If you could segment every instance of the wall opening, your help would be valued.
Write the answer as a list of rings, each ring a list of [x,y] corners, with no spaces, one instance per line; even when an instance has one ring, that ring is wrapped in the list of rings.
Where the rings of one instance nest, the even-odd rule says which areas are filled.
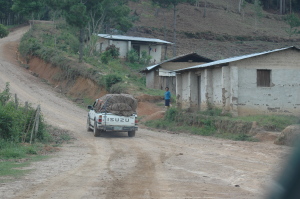
[[[260,87],[270,87],[271,85],[271,70],[259,69],[257,71],[257,86]]]

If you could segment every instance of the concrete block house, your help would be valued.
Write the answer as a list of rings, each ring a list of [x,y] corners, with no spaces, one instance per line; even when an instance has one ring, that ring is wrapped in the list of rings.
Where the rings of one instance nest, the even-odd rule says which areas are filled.
[[[191,53],[179,56],[169,59],[157,64],[147,67],[144,70],[140,71],[146,75],[146,85],[148,88],[159,89],[164,90],[165,87],[169,87],[170,90],[173,95],[176,93],[176,73],[173,71],[180,69],[189,67],[194,66],[205,63],[212,62],[213,60],[204,57],[199,55],[196,53]]]
[[[176,70],[176,94],[178,106],[195,110],[204,110],[211,106],[222,109],[224,113],[231,113],[235,116],[262,114],[273,114],[300,115],[300,49],[293,47],[287,47],[279,49],[229,58],[186,68],[182,69]]]
[[[104,52],[107,47],[111,45],[115,45],[118,49],[119,47],[120,54],[119,58],[121,58],[125,59],[127,55],[128,52],[132,49],[136,50],[136,51],[140,57],[142,53],[142,51],[145,51],[153,58],[149,61],[152,63],[157,63],[161,62],[162,50],[164,46],[166,50],[167,45],[171,45],[173,43],[162,40],[153,38],[136,37],[120,35],[100,34],[98,34],[99,39],[96,45],[96,50],[102,52]]]

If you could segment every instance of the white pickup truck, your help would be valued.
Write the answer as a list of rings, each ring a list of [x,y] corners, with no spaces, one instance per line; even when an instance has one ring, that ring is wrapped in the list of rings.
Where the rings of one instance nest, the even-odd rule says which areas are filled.
[[[95,137],[100,136],[102,132],[111,132],[115,131],[124,132],[128,132],[128,137],[134,137],[135,133],[138,129],[138,123],[136,111],[137,105],[137,100],[133,96],[126,94],[108,94],[96,100],[93,105],[88,106],[89,110],[87,120],[87,131],[93,131]]]

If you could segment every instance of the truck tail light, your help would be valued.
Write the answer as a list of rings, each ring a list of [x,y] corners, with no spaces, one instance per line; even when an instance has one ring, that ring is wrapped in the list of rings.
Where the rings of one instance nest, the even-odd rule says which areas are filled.
[[[135,123],[137,126],[138,123],[138,119],[135,119]]]
[[[102,115],[100,115],[98,119],[98,122],[101,123],[102,123]]]

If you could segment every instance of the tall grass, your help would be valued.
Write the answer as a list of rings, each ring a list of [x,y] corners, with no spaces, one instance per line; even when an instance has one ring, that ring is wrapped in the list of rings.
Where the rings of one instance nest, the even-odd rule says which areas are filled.
[[[294,116],[278,115],[256,115],[254,116],[250,116],[238,117],[239,120],[246,121],[255,121],[257,122],[259,126],[263,127],[265,130],[276,131],[281,131],[286,127],[293,124],[299,124],[300,122],[299,118]]]
[[[35,117],[36,112],[30,105],[24,106],[15,102],[10,99],[11,95],[9,91],[9,85],[7,82],[5,90],[0,93],[0,159],[13,158],[23,158],[27,154],[37,154],[38,149],[36,145],[25,144],[30,141],[38,143],[39,142],[49,141],[49,135],[46,129],[46,125],[43,120],[42,115],[40,116],[37,133],[36,131],[34,135],[32,141],[30,133],[33,127],[33,121]]]
[[[59,132],[58,135],[53,135],[54,129],[51,135],[45,125],[41,113],[39,116],[38,130],[34,133],[33,140],[30,133],[34,127],[33,122],[36,116],[36,111],[29,105],[23,106],[25,105],[18,104],[17,100],[13,101],[11,98],[9,83],[6,83],[6,87],[0,94],[0,176],[8,176],[14,178],[23,174],[27,171],[19,170],[14,169],[28,165],[33,159],[40,158],[39,154],[44,153],[44,146],[48,144],[53,143],[57,146],[65,141],[72,139],[69,134],[63,132]],[[19,159],[23,163],[19,164]],[[2,182],[1,178],[0,182]]]
[[[251,128],[253,121],[257,121],[259,126],[263,127],[266,130],[272,130],[281,131],[286,127],[293,124],[299,123],[299,118],[292,116],[272,115],[274,116],[260,116],[262,115],[254,116],[240,117],[234,118],[230,115],[222,116],[221,110],[216,109],[212,109],[196,113],[182,110],[174,108],[170,108],[166,111],[164,119],[149,121],[145,122],[145,125],[154,128],[162,129],[170,131],[182,132],[186,132],[199,135],[206,136],[211,136],[234,140],[247,141],[257,141],[252,136],[248,134],[248,133]]]

